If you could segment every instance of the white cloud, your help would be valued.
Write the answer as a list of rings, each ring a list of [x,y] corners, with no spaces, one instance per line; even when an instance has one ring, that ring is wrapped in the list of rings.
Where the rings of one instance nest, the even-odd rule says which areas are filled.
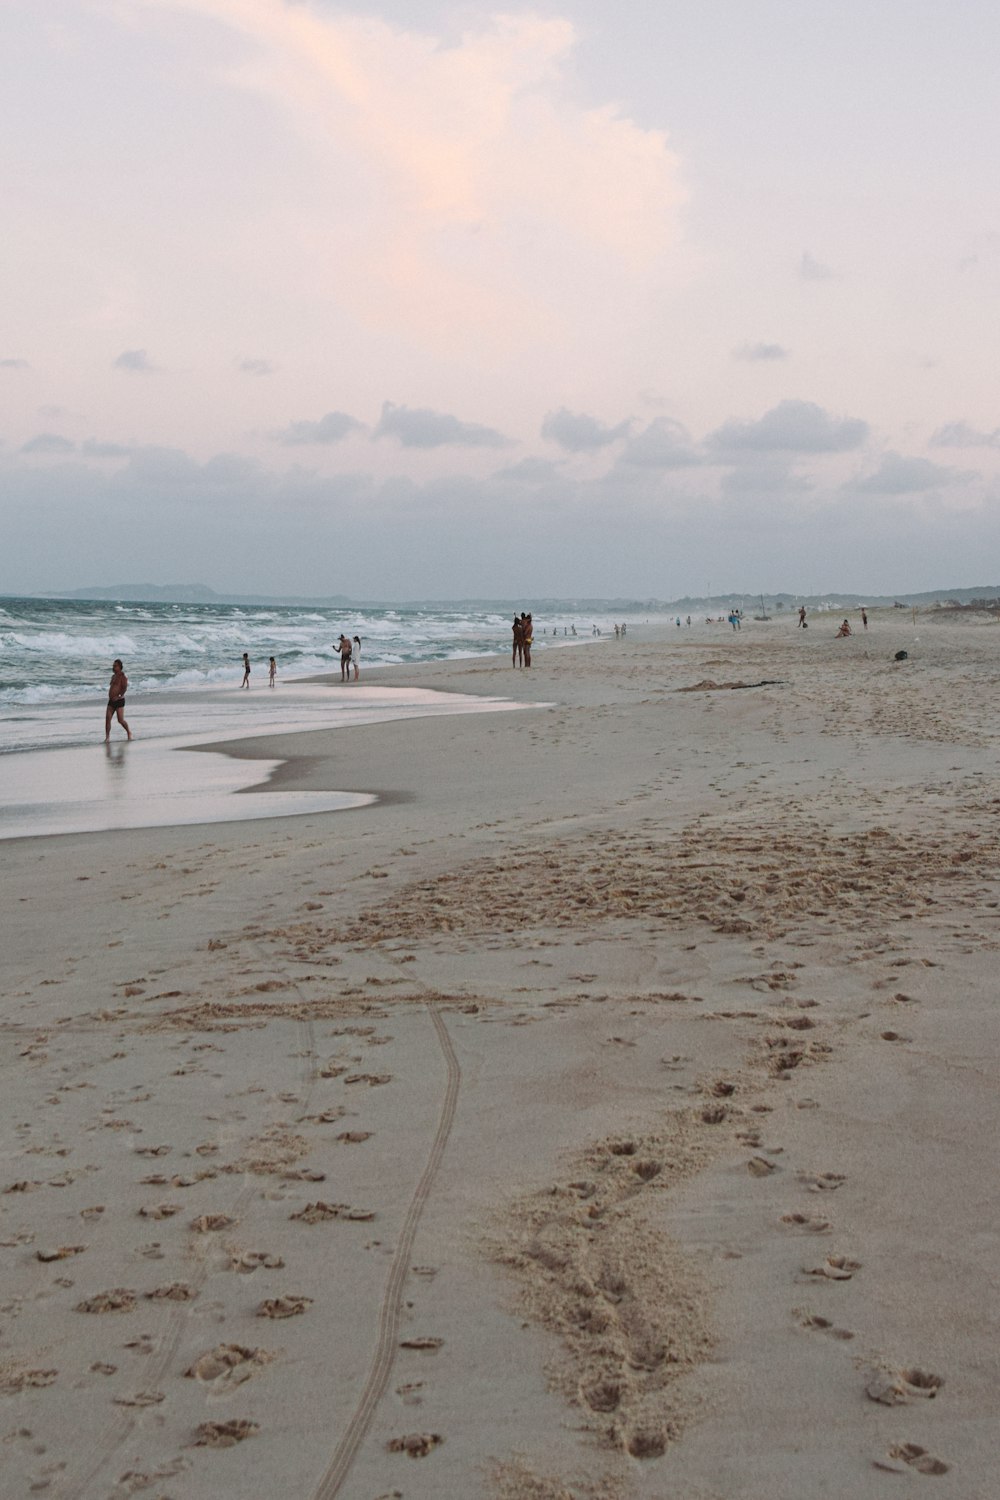
[[[48,432],[43,432],[26,441],[22,446],[21,452],[32,454],[56,455],[63,456],[74,451],[76,445],[70,440],[60,435]]]
[[[782,360],[788,358],[788,350],[781,345],[776,343],[756,342],[758,343],[744,343],[733,350],[733,358],[753,362]]]
[[[546,415],[541,426],[541,436],[546,440],[554,442],[569,452],[593,452],[619,441],[628,435],[631,425],[627,420],[612,427],[585,413],[573,413],[563,407]]]
[[[380,419],[373,432],[373,438],[394,437],[406,448],[430,449],[448,445],[475,448],[499,448],[511,446],[511,440],[495,429],[483,425],[465,422],[450,414],[384,402]]]
[[[662,130],[643,128],[611,105],[591,106],[581,100],[573,71],[575,28],[565,19],[524,12],[483,18],[451,44],[368,17],[267,0],[137,0],[127,11],[176,9],[225,25],[242,40],[244,50],[223,81],[271,100],[292,121],[320,165],[319,187],[307,233],[325,267],[336,245],[337,288],[353,318],[370,328],[404,330],[444,346],[481,350],[484,336],[508,350],[538,340],[540,329],[581,337],[598,279],[605,307],[637,303],[664,275],[664,256],[677,244],[683,191],[677,160]],[[346,220],[340,204],[344,183],[353,196]]]
[[[835,273],[831,268],[817,259],[808,251],[804,251],[799,264],[799,273],[802,278],[809,281],[825,281],[833,278]]]
[[[353,432],[362,430],[363,424],[344,412],[329,412],[317,420],[301,420],[293,422],[286,428],[274,434],[275,440],[287,446],[320,444],[327,445],[338,443]]]
[[[682,424],[666,418],[659,418],[652,422],[640,433],[629,440],[621,454],[620,464],[649,469],[673,469],[700,463],[702,458],[693,445],[689,434]]]
[[[527,485],[536,485],[545,484],[558,478],[559,474],[558,464],[552,461],[535,457],[528,457],[498,471],[494,477],[500,481],[507,480]]]
[[[135,373],[151,373],[155,368],[150,361],[145,349],[124,350],[114,361],[114,368]]]
[[[936,430],[930,438],[930,446],[947,447],[977,447],[1000,448],[1000,426],[989,432],[977,429],[962,421],[947,423]]]
[[[806,453],[844,452],[860,447],[869,434],[868,424],[860,419],[835,418],[815,403],[798,400],[784,400],[756,421],[728,421],[706,438],[706,447],[718,453],[730,453],[784,451]]]
[[[899,495],[925,492],[974,478],[972,474],[936,464],[921,457],[909,457],[890,451],[883,456],[876,470],[867,476],[851,482],[846,488],[856,493],[882,495]]]

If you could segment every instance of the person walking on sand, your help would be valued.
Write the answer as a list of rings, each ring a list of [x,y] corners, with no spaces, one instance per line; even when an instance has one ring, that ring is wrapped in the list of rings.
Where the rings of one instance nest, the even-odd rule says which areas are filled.
[[[276,661],[274,656],[269,657],[269,671],[268,675],[269,679],[269,687],[273,689],[275,685],[276,671]]]
[[[350,667],[352,651],[351,639],[342,632],[339,639],[339,646],[341,665],[341,680],[350,682]]]
[[[352,658],[354,677],[354,681],[357,682],[359,677],[359,669],[361,654],[361,638],[356,634],[353,638]]]
[[[105,742],[109,742],[112,721],[114,716],[125,730],[128,740],[132,739],[130,728],[124,717],[124,712],[128,682],[121,659],[116,659],[113,663],[113,674],[110,681],[107,707],[106,711]]]
[[[250,682],[251,666],[248,653],[244,651],[243,656],[243,662],[244,672],[243,679],[241,683],[241,688],[245,688],[249,690]]]

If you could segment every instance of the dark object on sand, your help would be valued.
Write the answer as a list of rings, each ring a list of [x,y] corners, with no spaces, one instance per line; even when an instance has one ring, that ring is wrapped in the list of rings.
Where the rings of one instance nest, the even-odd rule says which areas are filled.
[[[894,660],[901,661],[908,659],[908,654],[906,650],[901,650],[895,653]]]

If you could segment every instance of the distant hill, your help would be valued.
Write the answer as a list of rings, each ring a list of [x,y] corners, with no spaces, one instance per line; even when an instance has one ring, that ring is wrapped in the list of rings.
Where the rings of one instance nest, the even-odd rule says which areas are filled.
[[[158,585],[140,583],[97,586],[47,593],[44,597],[62,599],[138,603],[136,602],[218,605],[271,605],[341,607],[355,605],[356,601],[342,595],[319,597],[294,597],[220,593],[202,584],[180,584]]]

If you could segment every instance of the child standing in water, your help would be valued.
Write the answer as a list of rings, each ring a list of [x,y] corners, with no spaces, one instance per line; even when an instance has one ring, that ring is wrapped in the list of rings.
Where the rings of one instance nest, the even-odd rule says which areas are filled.
[[[276,669],[276,661],[274,656],[269,657],[269,685],[272,689],[275,685]]]

